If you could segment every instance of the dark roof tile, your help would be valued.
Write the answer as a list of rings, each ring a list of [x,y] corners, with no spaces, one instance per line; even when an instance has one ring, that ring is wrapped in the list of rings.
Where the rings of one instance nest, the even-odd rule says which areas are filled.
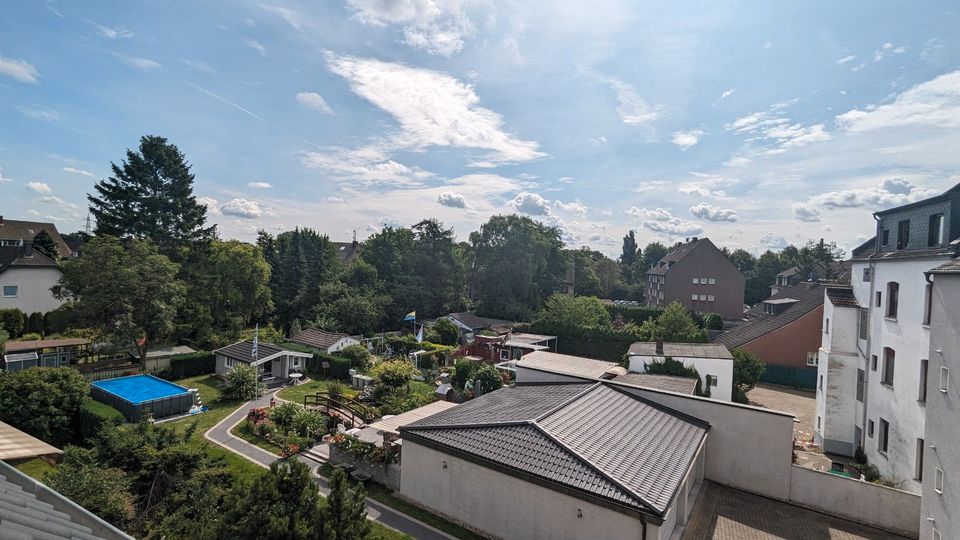
[[[336,333],[318,329],[304,329],[289,339],[292,342],[297,343],[323,350],[325,350],[342,339],[350,336],[344,334]]]
[[[778,314],[767,314],[763,312],[763,303],[753,306],[747,314],[747,321],[715,337],[712,341],[726,346],[731,349],[741,346],[763,336],[799,319],[823,304],[824,298],[824,288],[817,283],[802,283],[784,288],[763,302],[791,299],[797,300]]]
[[[215,354],[219,354],[245,363],[251,363],[256,360],[253,356],[253,343],[248,341],[241,341],[213,351]],[[269,343],[260,342],[258,345],[258,358],[261,359],[266,357],[283,351],[282,347]]]

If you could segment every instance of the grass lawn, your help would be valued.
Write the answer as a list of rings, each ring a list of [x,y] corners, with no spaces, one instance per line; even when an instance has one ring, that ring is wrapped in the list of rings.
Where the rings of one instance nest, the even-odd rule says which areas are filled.
[[[55,467],[38,458],[34,458],[14,465],[16,469],[36,480],[42,482],[44,475],[48,472],[53,471]]]
[[[278,456],[280,455],[280,448],[276,445],[253,433],[247,421],[243,421],[231,430],[231,434],[232,434],[260,448]]]
[[[316,380],[312,380],[306,383],[295,386],[282,389],[278,394],[280,398],[302,405],[305,396],[327,391],[329,382],[334,379],[320,379]],[[355,398],[359,395],[358,391],[352,388],[347,388],[344,393],[345,397]]]
[[[368,497],[444,532],[460,539],[473,540],[485,540],[485,537],[477,534],[445,519],[406,501],[395,495],[392,490],[376,482],[370,481],[364,484]],[[320,467],[320,473],[328,479],[333,472],[333,467],[327,463]]]

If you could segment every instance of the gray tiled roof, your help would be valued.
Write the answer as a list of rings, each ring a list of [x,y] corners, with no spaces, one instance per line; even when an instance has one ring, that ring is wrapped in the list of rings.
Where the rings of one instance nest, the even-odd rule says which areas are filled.
[[[6,463],[0,463],[0,539],[30,540],[34,539],[53,540],[63,539],[76,540],[97,540],[130,539],[130,537],[69,500],[27,477]]]
[[[801,283],[783,289],[763,302],[775,304],[777,300],[788,298],[796,300],[776,314],[767,314],[763,312],[763,303],[753,306],[747,314],[747,321],[715,337],[712,342],[734,349],[761,337],[799,319],[822,305],[824,300],[824,288],[815,283]]]
[[[323,350],[325,350],[339,341],[344,338],[349,337],[345,334],[330,332],[324,330],[308,328],[302,330],[294,336],[290,338],[290,342],[298,343]]]
[[[594,379],[602,378],[611,368],[617,367],[616,363],[544,351],[535,351],[520,358],[517,363],[517,367],[527,368],[536,370]]]
[[[251,363],[255,361],[252,353],[253,343],[248,341],[241,341],[213,351],[215,354],[219,354],[245,363]],[[283,349],[274,344],[261,342],[258,345],[258,358],[261,359],[266,357],[283,351]]]
[[[668,375],[651,374],[643,373],[626,373],[615,377],[611,380],[618,383],[622,383],[651,388],[690,395],[694,394],[698,379],[693,377],[684,377]]]
[[[54,260],[33,249],[28,257],[25,253],[23,246],[0,246],[0,273],[11,267],[55,268],[57,264]]]
[[[706,436],[708,424],[624,392],[605,382],[589,384],[535,385],[504,388],[401,428],[404,437],[456,450],[497,466],[522,472],[588,495],[605,499],[660,517],[667,511]]]
[[[656,352],[656,342],[637,342],[630,345],[628,351],[628,355],[651,356],[682,357],[691,358],[709,358],[734,359],[729,351],[722,344],[706,343],[663,343],[663,354]]]
[[[930,273],[939,274],[956,273],[960,273],[960,259],[954,259],[929,271]]]
[[[0,239],[9,240],[22,240],[25,242],[32,242],[36,235],[45,230],[57,246],[60,256],[65,257],[70,256],[71,252],[70,246],[64,241],[56,227],[53,223],[36,222],[6,219],[0,216]]]
[[[672,249],[651,268],[645,274],[658,275],[666,274],[670,267],[669,263],[661,267],[660,263],[678,262],[696,249],[702,245],[713,244],[708,238],[702,238],[677,245]]]
[[[481,317],[471,312],[462,312],[460,313],[450,313],[448,316],[460,322],[465,326],[474,330],[484,329],[495,326],[511,326],[516,324],[514,322],[505,320],[491,318]]]
[[[860,307],[859,303],[856,298],[851,288],[833,287],[827,288],[826,293],[832,304],[836,306],[847,307]]]

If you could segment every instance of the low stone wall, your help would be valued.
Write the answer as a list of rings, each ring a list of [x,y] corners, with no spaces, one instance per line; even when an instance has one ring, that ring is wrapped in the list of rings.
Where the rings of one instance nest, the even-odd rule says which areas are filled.
[[[920,509],[921,496],[912,493],[875,484],[822,472],[797,466],[791,466],[790,502],[798,505],[900,534],[912,538],[917,538],[919,533]]]
[[[372,480],[385,486],[394,491],[400,491],[400,466],[394,463],[382,464],[369,463],[365,461],[355,459],[354,456],[335,447],[331,446],[329,450],[329,463],[336,464],[346,463],[354,466],[354,470],[369,474]]]

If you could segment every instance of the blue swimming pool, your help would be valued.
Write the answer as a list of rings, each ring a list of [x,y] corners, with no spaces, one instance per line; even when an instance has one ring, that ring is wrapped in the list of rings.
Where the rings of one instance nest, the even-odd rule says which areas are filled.
[[[151,375],[134,375],[92,382],[91,390],[94,399],[118,409],[128,420],[137,421],[147,412],[155,419],[187,412],[194,403],[193,394],[186,388]]]

